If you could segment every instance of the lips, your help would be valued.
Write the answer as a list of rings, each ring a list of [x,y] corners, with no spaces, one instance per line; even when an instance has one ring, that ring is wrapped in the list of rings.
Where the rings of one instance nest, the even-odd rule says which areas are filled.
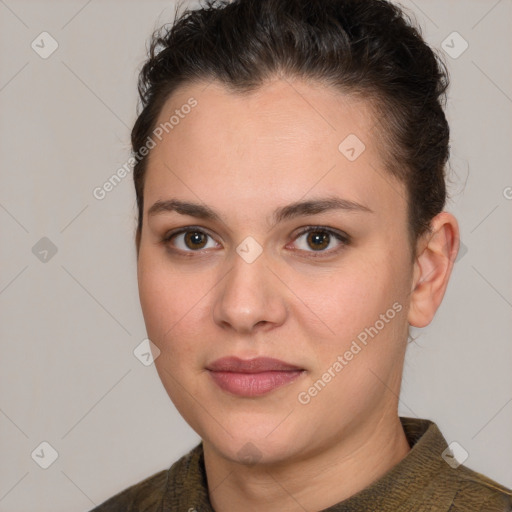
[[[245,360],[235,357],[227,357],[216,360],[206,367],[213,380],[221,389],[235,395],[245,397],[252,397],[261,396],[295,380],[304,373],[304,369],[276,359],[263,357]]]
[[[248,373],[256,373],[272,371],[286,371],[301,370],[301,368],[276,359],[263,357],[245,360],[235,357],[224,357],[208,365],[207,369],[212,371],[225,372]]]

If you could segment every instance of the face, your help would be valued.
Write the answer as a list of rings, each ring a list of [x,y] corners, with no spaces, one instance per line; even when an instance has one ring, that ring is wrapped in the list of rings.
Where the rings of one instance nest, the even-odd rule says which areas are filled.
[[[149,337],[161,352],[155,362],[161,381],[178,410],[211,450],[231,461],[254,459],[269,462],[298,459],[350,436],[368,435],[370,425],[388,413],[395,414],[408,328],[407,316],[413,271],[407,226],[406,193],[403,185],[385,172],[376,123],[368,104],[319,85],[277,80],[248,95],[233,94],[217,83],[188,85],[175,93],[167,102],[156,125],[167,122],[178,110],[179,121],[163,132],[150,154],[145,182],[143,223],[138,256],[138,275],[141,304]]]

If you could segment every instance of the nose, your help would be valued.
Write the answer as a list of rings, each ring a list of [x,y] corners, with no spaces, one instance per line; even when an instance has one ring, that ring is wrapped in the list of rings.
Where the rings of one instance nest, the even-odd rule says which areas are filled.
[[[261,330],[266,331],[283,324],[287,316],[284,286],[268,267],[263,254],[255,261],[249,264],[236,254],[232,268],[223,280],[218,292],[213,309],[213,316],[215,323],[224,329],[230,329],[239,334],[250,334]]]

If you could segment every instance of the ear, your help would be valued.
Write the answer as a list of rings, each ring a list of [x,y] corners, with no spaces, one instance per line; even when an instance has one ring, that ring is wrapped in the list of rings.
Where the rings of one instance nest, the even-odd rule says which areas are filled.
[[[459,229],[457,221],[453,215],[447,212],[442,212],[431,220],[431,231],[419,238],[417,243],[413,274],[408,317],[409,324],[415,327],[425,327],[431,322],[444,296],[459,248]]]

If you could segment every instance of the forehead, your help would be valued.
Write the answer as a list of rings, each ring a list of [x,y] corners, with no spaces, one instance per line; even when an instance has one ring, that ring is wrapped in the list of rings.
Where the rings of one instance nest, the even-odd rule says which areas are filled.
[[[163,135],[171,144],[199,144],[206,149],[231,149],[230,143],[237,144],[238,153],[248,154],[264,147],[266,155],[275,147],[276,153],[288,150],[294,144],[301,144],[303,154],[313,147],[329,153],[334,149],[337,153],[339,141],[351,133],[370,143],[368,139],[375,123],[369,103],[355,97],[342,94],[320,84],[286,80],[274,80],[251,92],[246,93],[234,92],[217,82],[194,84],[180,88],[169,99],[160,113],[157,124],[162,126],[173,117],[176,124]],[[185,106],[195,100],[197,104],[192,110]],[[188,110],[177,119],[176,115]],[[191,140],[192,133],[196,140]],[[292,153],[297,154],[297,147]]]
[[[363,99],[345,95],[323,85],[287,80],[275,80],[250,93],[234,93],[217,82],[191,84],[178,89],[166,103],[155,125],[164,128],[155,148],[151,150],[147,168],[145,195],[145,205],[162,197],[165,191],[210,203],[207,198],[237,201],[241,204],[255,204],[259,201],[293,202],[310,192],[339,192],[349,199],[368,203],[367,197],[384,208],[400,199],[401,186],[384,170],[382,154],[375,136],[376,125],[370,103]]]

